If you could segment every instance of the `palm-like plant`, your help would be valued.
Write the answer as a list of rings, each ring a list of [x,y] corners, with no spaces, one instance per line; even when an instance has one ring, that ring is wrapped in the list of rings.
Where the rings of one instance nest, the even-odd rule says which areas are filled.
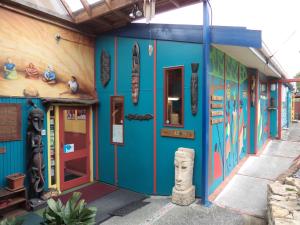
[[[95,224],[95,219],[97,208],[93,207],[88,208],[85,200],[79,200],[82,193],[74,192],[72,196],[68,201],[65,206],[64,206],[60,200],[54,201],[56,200],[50,199],[47,202],[48,206],[46,210],[44,211],[43,216],[44,222],[41,224],[48,225],[54,225],[58,224],[63,225],[91,225]]]
[[[23,224],[23,220],[19,219],[11,218],[9,219],[5,219],[1,221],[0,220],[0,225],[21,225]]]

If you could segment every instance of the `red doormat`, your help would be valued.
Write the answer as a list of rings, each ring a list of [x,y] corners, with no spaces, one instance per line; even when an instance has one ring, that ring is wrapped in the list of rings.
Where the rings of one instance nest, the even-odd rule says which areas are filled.
[[[84,187],[75,191],[74,192],[79,192],[83,195],[81,195],[81,199],[85,199],[86,202],[89,203],[106,195],[117,190],[117,187],[101,183],[94,183],[94,184]],[[69,193],[64,195],[59,196],[58,198],[65,204],[73,194],[74,193],[72,192]]]

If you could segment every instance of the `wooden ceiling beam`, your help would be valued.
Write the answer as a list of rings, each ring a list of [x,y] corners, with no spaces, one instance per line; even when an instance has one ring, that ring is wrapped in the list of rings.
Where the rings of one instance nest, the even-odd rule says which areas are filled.
[[[73,21],[75,21],[75,18],[72,11],[70,7],[65,0],[60,0],[60,1],[63,5],[66,10],[71,18],[72,18]]]
[[[175,6],[177,7],[175,8],[180,8],[180,4],[175,0],[169,0],[169,2],[170,2]]]
[[[122,13],[121,11],[112,9],[111,2],[111,0],[104,0],[105,3],[109,10],[119,17],[124,18],[126,20],[128,21],[126,22],[131,22],[131,21],[126,14]]]
[[[99,18],[92,20],[99,24],[103,25],[107,27],[113,27],[113,24],[102,18]]]
[[[121,12],[120,9],[127,6],[131,5],[136,1],[134,0],[106,0],[101,4],[97,5],[93,7],[91,7],[92,15],[93,16],[89,16],[84,12],[79,12],[79,13],[75,18],[75,22],[77,23],[81,23],[93,18],[98,17],[105,14],[112,12],[118,16],[122,17],[124,19],[129,22],[131,22],[129,16],[124,13]]]
[[[86,12],[90,17],[92,14],[91,8],[88,2],[86,1],[88,0],[80,0]]]

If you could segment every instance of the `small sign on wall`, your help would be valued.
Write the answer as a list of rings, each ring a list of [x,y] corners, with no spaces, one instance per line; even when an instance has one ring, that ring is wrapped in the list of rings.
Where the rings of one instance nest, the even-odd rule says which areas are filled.
[[[65,144],[64,147],[64,153],[70,153],[74,152],[74,144]]]
[[[0,154],[4,154],[6,151],[5,147],[0,147]]]
[[[161,128],[161,136],[166,137],[182,138],[189,139],[193,139],[195,138],[195,134],[194,130],[176,130],[163,128],[162,130]]]

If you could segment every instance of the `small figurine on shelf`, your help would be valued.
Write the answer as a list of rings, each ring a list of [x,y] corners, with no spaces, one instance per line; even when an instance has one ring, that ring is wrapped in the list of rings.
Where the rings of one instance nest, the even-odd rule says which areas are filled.
[[[78,93],[79,89],[79,85],[75,76],[71,76],[71,80],[69,80],[67,84],[69,89],[70,90],[60,93],[60,95],[67,94],[74,94]]]
[[[25,77],[31,79],[39,79],[40,75],[38,70],[33,63],[28,63],[30,64],[26,67],[25,71],[26,75]]]
[[[55,84],[56,82],[56,74],[52,66],[50,65],[49,64],[45,72],[44,73],[43,81],[47,82],[49,84]]]
[[[10,80],[14,80],[18,78],[16,69],[16,65],[14,64],[10,58],[8,58],[6,63],[4,65],[4,78]]]

